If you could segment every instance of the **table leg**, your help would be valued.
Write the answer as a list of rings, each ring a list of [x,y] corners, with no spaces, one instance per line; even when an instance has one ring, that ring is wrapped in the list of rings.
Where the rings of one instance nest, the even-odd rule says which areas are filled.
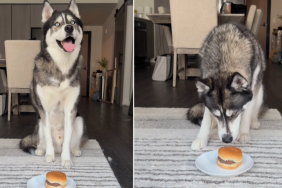
[[[19,109],[18,108],[19,104],[18,95],[17,93],[13,93],[12,96],[12,107],[16,106],[17,107],[12,109],[14,115],[18,115],[19,113]]]
[[[173,87],[176,87],[176,83],[177,69],[177,56],[176,47],[174,50],[174,57],[173,72]]]
[[[11,111],[11,91],[9,88],[8,99],[8,121],[10,121]]]

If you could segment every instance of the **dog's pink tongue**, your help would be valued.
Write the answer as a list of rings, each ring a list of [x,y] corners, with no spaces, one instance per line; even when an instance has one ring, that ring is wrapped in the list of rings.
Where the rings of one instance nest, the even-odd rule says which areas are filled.
[[[75,46],[72,42],[71,40],[67,40],[66,42],[64,39],[63,44],[63,48],[68,52],[72,52],[74,50]]]

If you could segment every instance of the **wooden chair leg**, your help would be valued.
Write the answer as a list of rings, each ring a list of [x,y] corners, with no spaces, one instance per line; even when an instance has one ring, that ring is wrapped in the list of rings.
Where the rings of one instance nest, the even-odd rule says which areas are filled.
[[[187,72],[187,68],[188,62],[187,64],[188,60],[187,56],[189,55],[185,55],[184,60],[185,61],[184,64],[184,76],[185,76],[184,80],[188,79],[187,78],[187,73],[186,70]],[[187,60],[187,61],[186,61],[186,60]]]
[[[20,94],[18,92],[17,97],[17,109],[19,116],[20,114]]]
[[[8,99],[8,121],[10,121],[11,111],[11,91],[9,88]]]
[[[13,93],[12,96],[12,109],[13,115],[19,115],[18,106],[19,102],[18,104],[18,93]]]
[[[185,80],[185,71],[184,73],[185,69],[185,64],[186,66],[185,61],[185,54],[178,54],[177,57],[177,75],[178,75],[180,80]]]
[[[173,87],[176,87],[176,83],[177,69],[177,56],[176,47],[174,50],[174,57],[173,72]]]

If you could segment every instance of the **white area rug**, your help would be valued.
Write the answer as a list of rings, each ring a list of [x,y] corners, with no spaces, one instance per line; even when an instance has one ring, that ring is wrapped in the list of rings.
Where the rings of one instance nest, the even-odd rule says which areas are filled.
[[[135,121],[134,158],[135,156],[134,169],[135,187],[196,187],[282,187],[282,118],[280,114],[277,110],[271,109],[260,121],[261,125],[261,129],[257,130],[250,130],[251,140],[248,144],[233,143],[232,146],[239,147],[245,153],[251,156],[254,161],[254,167],[247,172],[241,175],[230,178],[220,178],[207,175],[198,170],[195,165],[195,161],[198,156],[205,152],[215,150],[228,144],[222,143],[218,137],[217,129],[211,131],[210,140],[207,147],[200,151],[194,151],[190,149],[191,144],[198,132],[199,126],[192,124],[186,119],[185,114],[188,109],[164,108],[135,108]]]
[[[33,177],[39,175],[44,174],[50,171],[61,171],[65,173],[69,177],[75,180],[78,188],[101,187],[120,187],[120,186],[111,169],[108,162],[105,157],[97,141],[95,140],[90,140],[86,143],[82,149],[82,155],[79,157],[72,157],[72,161],[74,165],[71,169],[68,169],[61,167],[61,163],[60,155],[56,155],[55,162],[51,163],[47,163],[44,161],[44,157],[33,156],[29,154],[23,152],[18,148],[19,139],[0,139],[0,187],[11,188],[25,188],[28,180]]]

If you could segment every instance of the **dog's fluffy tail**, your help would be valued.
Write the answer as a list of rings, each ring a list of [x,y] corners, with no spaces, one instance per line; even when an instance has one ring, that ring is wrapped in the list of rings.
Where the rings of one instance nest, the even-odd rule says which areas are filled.
[[[191,121],[193,123],[198,125],[202,125],[201,124],[203,118],[204,112],[205,107],[203,103],[200,103],[196,104],[189,109],[187,113],[187,119]]]
[[[25,152],[29,153],[33,155],[35,155],[35,151],[37,147],[37,144],[39,140],[39,136],[38,133],[39,129],[39,125],[37,124],[35,127],[35,129],[33,133],[32,134],[25,137],[20,141],[19,145],[20,149],[21,149]]]
[[[32,134],[30,135],[29,135],[22,139],[19,144],[20,150],[21,148],[24,152],[29,153],[33,155],[35,155],[35,151],[37,146],[37,138]]]

